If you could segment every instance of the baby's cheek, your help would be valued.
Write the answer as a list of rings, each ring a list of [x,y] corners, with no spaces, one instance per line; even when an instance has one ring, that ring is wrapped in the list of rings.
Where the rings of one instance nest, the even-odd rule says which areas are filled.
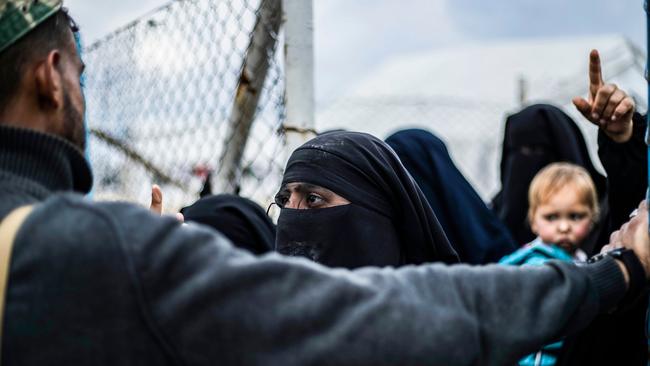
[[[556,237],[556,231],[552,225],[541,224],[543,225],[538,225],[537,229],[538,229],[536,234],[545,242],[547,243],[551,243],[555,241]]]
[[[576,241],[579,242],[583,240],[589,233],[591,229],[591,222],[588,220],[584,220],[586,221],[577,224],[574,228],[574,233]]]

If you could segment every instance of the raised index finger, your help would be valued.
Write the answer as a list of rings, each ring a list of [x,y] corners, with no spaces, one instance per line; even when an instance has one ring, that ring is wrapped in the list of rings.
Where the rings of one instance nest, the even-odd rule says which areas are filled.
[[[592,99],[595,98],[599,88],[601,87],[603,83],[601,65],[600,59],[598,51],[594,49],[590,52],[589,73],[590,87],[589,85],[590,92]]]

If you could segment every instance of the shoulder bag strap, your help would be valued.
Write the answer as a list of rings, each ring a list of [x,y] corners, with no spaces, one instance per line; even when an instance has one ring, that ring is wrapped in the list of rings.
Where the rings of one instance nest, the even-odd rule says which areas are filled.
[[[5,304],[6,288],[7,288],[11,254],[16,235],[21,226],[33,209],[33,205],[28,205],[19,207],[6,216],[0,224],[0,347],[1,345]]]

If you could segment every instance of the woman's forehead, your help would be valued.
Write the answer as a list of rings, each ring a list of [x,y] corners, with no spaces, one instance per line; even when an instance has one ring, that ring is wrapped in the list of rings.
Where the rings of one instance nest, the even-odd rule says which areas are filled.
[[[293,192],[301,192],[314,191],[325,192],[336,193],[321,186],[309,183],[303,182],[292,182],[286,184],[283,188],[284,191]]]

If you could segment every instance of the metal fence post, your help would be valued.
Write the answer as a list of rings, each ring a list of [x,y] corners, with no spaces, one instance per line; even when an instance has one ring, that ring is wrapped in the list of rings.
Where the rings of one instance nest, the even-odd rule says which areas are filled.
[[[236,193],[238,189],[238,182],[241,171],[241,163],[250,131],[254,120],[258,103],[266,78],[269,67],[270,61],[274,54],[281,22],[281,0],[263,0],[259,7],[258,15],[255,27],[251,34],[250,43],[244,60],[232,109],[230,114],[227,138],[218,174],[219,187],[218,192],[223,193]]]
[[[284,55],[285,63],[285,96],[286,118],[283,128],[286,134],[286,148],[289,153],[315,135],[314,99],[314,62],[313,39],[313,0],[283,0],[285,43]]]

